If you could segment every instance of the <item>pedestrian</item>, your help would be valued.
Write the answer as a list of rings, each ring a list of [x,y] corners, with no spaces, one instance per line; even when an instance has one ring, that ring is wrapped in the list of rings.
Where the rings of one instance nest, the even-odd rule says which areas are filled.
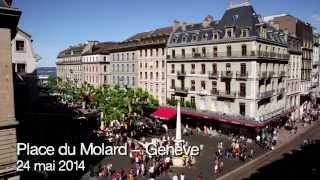
[[[180,180],[185,180],[185,174],[183,172],[180,176]]]
[[[172,178],[172,180],[179,180],[179,179],[176,173],[175,173]]]

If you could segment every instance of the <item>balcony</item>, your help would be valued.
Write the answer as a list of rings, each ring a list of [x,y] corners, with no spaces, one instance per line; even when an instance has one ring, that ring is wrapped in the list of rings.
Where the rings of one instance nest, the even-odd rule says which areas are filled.
[[[274,93],[274,90],[268,90],[270,91],[261,92],[257,94],[257,99],[264,99],[272,97]]]
[[[210,71],[208,75],[209,79],[218,79],[218,72],[216,71],[217,72],[212,72]]]
[[[259,79],[262,80],[267,78],[267,71],[263,71],[259,74],[258,75]]]
[[[233,72],[229,71],[222,71],[221,74],[221,78],[227,79],[231,79],[233,75]]]
[[[237,72],[236,75],[236,79],[239,80],[247,80],[248,78],[248,71],[244,72]]]
[[[221,98],[235,99],[236,97],[236,92],[228,92],[224,91],[226,92],[218,91],[218,95],[216,95],[220,98]]]
[[[274,71],[270,71],[268,75],[268,78],[271,78],[275,76],[275,72]]]
[[[288,61],[289,57],[289,54],[284,54],[272,52],[261,51],[257,51],[257,57],[264,58],[280,59],[287,59]]]
[[[186,74],[186,72],[184,71],[177,71],[177,77],[180,79],[185,78]]]
[[[188,89],[184,87],[180,88],[177,88],[176,86],[175,90],[175,94],[184,94],[184,95],[188,94]]]
[[[174,57],[169,55],[167,55],[167,59],[184,60],[203,59],[238,59],[257,58],[264,58],[279,59],[284,60],[282,59],[288,60],[289,58],[289,54],[280,54],[271,52],[257,51],[249,51],[245,52],[239,51],[231,51],[231,53],[226,51],[223,52],[207,53],[204,55],[203,55],[200,53],[196,53],[181,55],[175,55]]]

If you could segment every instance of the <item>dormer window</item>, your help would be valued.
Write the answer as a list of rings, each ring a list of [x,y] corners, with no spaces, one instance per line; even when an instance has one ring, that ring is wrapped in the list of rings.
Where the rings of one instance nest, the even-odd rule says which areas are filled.
[[[205,40],[207,40],[208,34],[209,33],[206,33],[202,35],[202,39]]]
[[[196,41],[197,40],[197,36],[195,35],[193,35],[192,38],[193,41]]]
[[[219,38],[219,33],[215,32],[213,36],[214,38],[214,40],[218,40]]]
[[[176,43],[176,38],[173,38],[172,42],[173,40],[173,43]]]
[[[225,38],[232,38],[233,36],[233,29],[232,28],[228,28],[227,30],[226,28]]]
[[[186,37],[184,35],[182,38],[182,42],[186,42]]]
[[[248,29],[242,29],[242,37],[248,37],[249,33],[248,34]]]

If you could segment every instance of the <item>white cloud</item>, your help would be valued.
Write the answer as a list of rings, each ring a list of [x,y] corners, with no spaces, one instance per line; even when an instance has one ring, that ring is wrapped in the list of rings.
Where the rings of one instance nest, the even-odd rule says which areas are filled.
[[[312,14],[312,19],[313,19],[319,23],[320,23],[320,15],[316,14],[314,14],[313,16]]]

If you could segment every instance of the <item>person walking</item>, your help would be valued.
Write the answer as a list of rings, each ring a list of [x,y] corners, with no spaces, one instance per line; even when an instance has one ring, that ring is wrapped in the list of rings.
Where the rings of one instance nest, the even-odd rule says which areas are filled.
[[[185,180],[185,174],[183,172],[180,176],[180,180]]]

